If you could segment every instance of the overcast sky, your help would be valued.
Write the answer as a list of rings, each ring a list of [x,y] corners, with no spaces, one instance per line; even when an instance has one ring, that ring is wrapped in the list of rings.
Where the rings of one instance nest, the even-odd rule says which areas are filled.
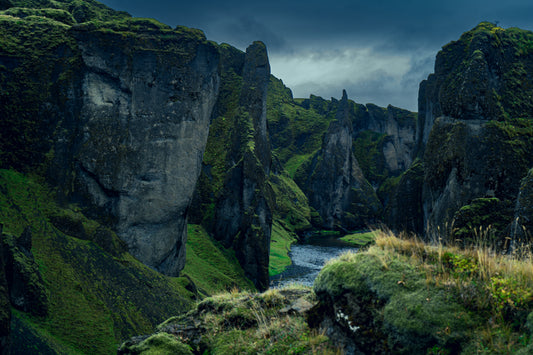
[[[498,22],[499,26],[533,30],[533,0],[452,0],[442,1],[420,0],[346,0],[326,1],[308,0],[304,1],[276,0],[251,1],[235,0],[215,1],[149,0],[100,0],[114,9],[126,11],[137,17],[151,17],[172,26],[181,25],[202,29],[208,38],[219,43],[225,42],[244,50],[254,39],[266,42],[273,74],[284,81],[285,85],[291,88],[295,97],[308,97],[311,93],[326,98],[334,97],[340,98],[342,89],[346,89],[349,97],[359,103],[373,103],[383,106],[392,105],[417,111],[418,84],[433,71],[435,55],[441,47],[477,25],[481,21]]]

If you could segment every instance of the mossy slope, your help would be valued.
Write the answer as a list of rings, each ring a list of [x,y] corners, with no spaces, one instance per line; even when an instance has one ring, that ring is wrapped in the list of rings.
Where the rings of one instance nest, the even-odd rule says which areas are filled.
[[[497,256],[485,249],[462,249],[430,246],[413,239],[401,240],[393,236],[379,233],[376,239],[376,245],[364,252],[346,254],[326,265],[313,285],[320,303],[309,318],[313,326],[326,326],[328,330],[326,334],[348,351],[359,351],[370,354],[388,353],[397,354],[455,354],[488,353],[527,353],[531,348],[529,315],[533,308],[533,285],[531,281],[531,264],[529,260],[518,260],[508,256]]]
[[[186,262],[185,267],[181,275],[190,277],[198,289],[200,295],[212,295],[216,293],[233,289],[250,290],[255,288],[253,284],[245,277],[244,272],[237,259],[233,250],[224,248],[221,244],[208,235],[206,231],[202,226],[198,225],[188,224],[188,232]]]
[[[0,170],[0,221],[4,226],[4,232],[18,237],[27,226],[31,229],[33,245],[31,251],[38,265],[48,297],[48,315],[39,317],[23,313],[15,313],[15,317],[42,336],[45,341],[51,340],[75,352],[88,353],[109,353],[115,351],[117,344],[131,335],[149,332],[170,313],[177,314],[191,307],[195,295],[187,289],[190,281],[184,278],[172,278],[164,276],[148,268],[120,249],[121,243],[113,233],[87,218],[76,208],[62,208],[54,202],[52,193],[38,180],[7,170]],[[56,216],[60,213],[63,217],[63,223],[58,229],[52,221],[58,224]],[[65,228],[67,219],[71,228]]]
[[[194,353],[201,354],[334,354],[337,350],[325,335],[310,329],[305,320],[305,312],[315,303],[310,288],[288,287],[281,289],[272,289],[260,294],[240,292],[223,293],[207,298],[198,304],[197,308],[185,315],[170,318],[158,327],[158,332],[144,340],[132,339],[121,346],[118,354],[138,354],[140,348],[147,352],[140,352],[146,354],[161,352],[165,353],[163,346],[177,347],[177,338],[181,344],[181,348],[189,347]]]

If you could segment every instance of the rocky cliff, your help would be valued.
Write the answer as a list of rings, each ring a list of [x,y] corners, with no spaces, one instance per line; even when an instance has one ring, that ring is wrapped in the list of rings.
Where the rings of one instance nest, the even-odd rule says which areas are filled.
[[[533,147],[530,135],[533,110],[530,98],[532,94],[533,86],[531,51],[529,44],[533,36],[531,32],[512,28],[505,30],[488,23],[482,23],[456,41],[445,46],[436,58],[435,71],[420,87],[419,106],[418,143],[424,153],[424,182],[422,202],[424,213],[424,224],[427,233],[434,233],[437,228],[451,232],[462,229],[461,238],[465,237],[464,220],[458,212],[480,198],[497,198],[497,207],[489,209],[505,215],[500,217],[490,213],[485,216],[484,228],[488,228],[490,220],[500,220],[498,227],[491,226],[500,231],[510,224],[513,217],[512,207],[516,198],[521,180],[533,163],[529,153]],[[475,207],[479,213],[486,213],[487,209]]]
[[[353,131],[352,122],[356,119],[353,104],[348,99],[345,90],[339,103],[335,118],[330,124],[323,141],[321,150],[315,155],[309,169],[307,181],[303,182],[304,190],[309,197],[310,205],[318,211],[324,222],[323,226],[330,229],[339,228],[354,229],[366,223],[370,223],[378,217],[381,206],[373,188],[364,177],[352,151],[353,137]]]
[[[370,104],[365,106],[360,106],[354,125],[355,139],[361,136],[361,138],[369,131],[381,135],[383,140],[380,147],[380,152],[383,156],[384,160],[384,165],[382,170],[386,170],[390,176],[396,176],[405,171],[413,163],[416,137],[417,114],[412,112],[389,105],[386,109]],[[383,182],[378,179],[377,183]],[[370,177],[366,177],[371,181]]]
[[[17,351],[42,338],[36,346],[41,351],[107,353],[124,337],[147,332],[154,323],[162,320],[161,307],[172,313],[184,311],[198,294],[235,285],[253,287],[247,276],[264,289],[268,283],[268,255],[271,222],[267,178],[270,171],[270,151],[266,121],[266,88],[270,74],[266,49],[262,43],[253,44],[246,55],[232,47],[208,42],[201,31],[180,27],[173,29],[152,19],[137,19],[93,1],[12,1],[0,15],[0,169],[0,196],[0,222],[6,226],[1,243],[8,266],[2,266],[0,285],[2,307],[0,341],[7,345],[12,340]],[[229,151],[234,167],[223,182],[225,204],[217,205],[217,216],[231,224],[233,215],[224,213],[227,206],[239,209],[239,229],[225,248],[206,235],[195,235],[193,242],[208,245],[213,253],[207,256],[197,249],[187,262],[191,268],[207,266],[207,261],[216,260],[223,268],[214,274],[218,281],[199,291],[189,277],[169,278],[153,270],[175,277],[184,266],[187,216],[200,171],[210,127],[227,91],[219,92],[222,80],[230,87],[233,67],[238,68],[241,87],[236,95],[235,106],[238,113]],[[20,249],[17,244],[29,238],[19,237],[26,226],[30,227],[34,245]],[[224,48],[230,53],[240,53],[233,63],[219,61]],[[35,184],[16,171],[40,176]],[[19,258],[27,269],[12,269]],[[246,269],[246,276],[235,258],[235,253]],[[43,282],[32,282],[41,271]],[[44,293],[31,290],[41,284]],[[227,237],[220,232],[216,236],[222,240]],[[44,187],[49,183],[53,192]]]
[[[290,90],[274,79],[271,83],[271,96],[269,106],[269,126],[274,153],[278,158],[290,177],[294,179],[309,200],[311,212],[308,220],[319,228],[332,228],[351,229],[363,227],[376,222],[381,218],[382,205],[388,204],[395,178],[409,167],[414,158],[416,135],[416,114],[394,107],[382,108],[372,104],[362,105],[349,100],[346,94],[340,101],[335,99],[327,100],[311,95],[310,99],[293,99]]]
[[[272,192],[267,182],[271,165],[271,156],[266,117],[267,86],[270,78],[270,67],[265,45],[260,42],[255,42],[243,53],[227,45],[221,46],[222,87],[220,95],[215,106],[204,164],[196,195],[196,201],[192,211],[193,217],[207,226],[217,240],[221,241],[226,247],[232,247],[246,274],[259,289],[266,289],[268,285],[268,269],[272,214],[271,210]]]
[[[112,219],[119,236],[127,243],[129,251],[142,262],[166,274],[175,275],[183,268],[185,260],[186,216],[199,173],[208,133],[211,112],[218,93],[218,53],[213,45],[179,30],[172,32],[162,38],[163,33],[141,33],[125,41],[120,33],[110,34],[84,28],[76,28],[73,32],[80,49],[83,63],[80,116],[75,124],[80,135],[59,137],[56,153],[67,143],[76,147],[71,151],[75,175],[73,195],[80,196],[98,209],[98,213]]]
[[[7,44],[0,56],[3,70],[2,109],[3,113],[2,158],[3,166],[30,168],[47,160],[51,181],[60,186],[66,201],[75,201],[87,208],[87,212],[112,226],[126,243],[131,253],[144,263],[164,273],[175,275],[183,268],[186,232],[186,216],[199,172],[207,138],[210,115],[218,93],[218,53],[214,45],[208,42],[200,31],[181,28],[173,29],[154,20],[137,19],[107,10],[113,15],[103,19],[111,22],[98,22],[93,18],[85,18],[83,23],[76,24],[77,7],[69,12],[69,2],[61,3],[66,9],[33,9],[9,8],[2,17],[4,38]],[[25,39],[23,46],[17,49],[16,44],[21,38]],[[43,32],[43,38],[34,35]]]

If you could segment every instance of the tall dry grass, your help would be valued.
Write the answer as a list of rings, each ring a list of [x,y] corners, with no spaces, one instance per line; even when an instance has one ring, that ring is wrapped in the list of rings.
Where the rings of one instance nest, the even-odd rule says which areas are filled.
[[[367,251],[371,253],[378,250],[372,248],[379,248],[381,252],[375,252],[384,266],[398,254],[407,256],[412,264],[425,271],[427,284],[443,287],[455,292],[465,306],[474,311],[493,313],[495,317],[503,321],[523,315],[533,309],[533,252],[530,244],[517,242],[512,252],[503,253],[487,243],[487,235],[491,231],[479,229],[476,235],[476,242],[466,246],[460,242],[444,244],[440,238],[434,238],[432,243],[426,243],[415,235],[404,233],[396,235],[389,230],[382,230],[376,231],[375,245]]]

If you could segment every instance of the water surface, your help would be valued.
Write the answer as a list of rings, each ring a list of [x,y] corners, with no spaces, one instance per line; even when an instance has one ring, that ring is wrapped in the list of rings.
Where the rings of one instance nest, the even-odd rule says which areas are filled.
[[[303,243],[295,244],[291,246],[291,251],[288,255],[291,257],[292,263],[284,272],[270,278],[271,287],[282,287],[291,283],[300,283],[308,286],[312,286],[313,282],[325,263],[329,260],[336,257],[349,250],[356,251],[358,249],[350,245],[335,237],[313,236],[305,239]]]

